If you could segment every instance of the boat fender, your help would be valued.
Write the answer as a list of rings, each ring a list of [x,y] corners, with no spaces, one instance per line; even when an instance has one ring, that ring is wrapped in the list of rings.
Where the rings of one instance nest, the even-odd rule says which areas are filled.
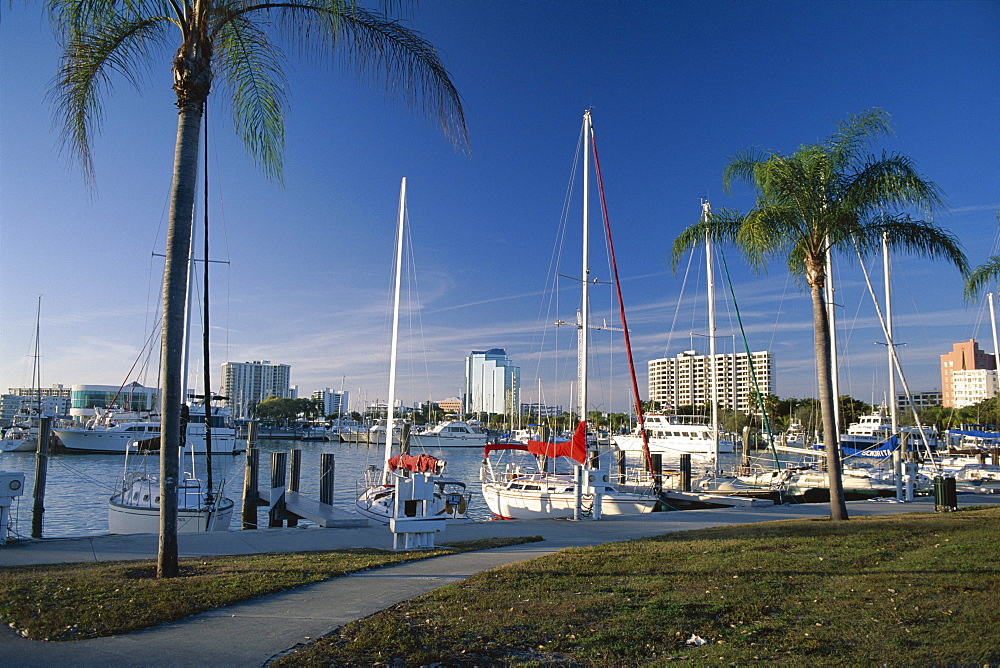
[[[462,496],[459,501],[457,509],[459,515],[464,515],[467,510],[467,498],[464,496]]]

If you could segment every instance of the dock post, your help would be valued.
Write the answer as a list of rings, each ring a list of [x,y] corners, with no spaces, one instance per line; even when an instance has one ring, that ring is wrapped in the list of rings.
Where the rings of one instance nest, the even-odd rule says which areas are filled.
[[[246,454],[242,512],[242,529],[258,529],[257,518],[258,514],[257,509],[259,498],[258,484],[259,480],[259,450],[248,437],[248,446]],[[256,423],[252,422],[249,427],[255,437]]]
[[[291,450],[289,482],[287,488],[289,492],[300,492],[302,450],[297,448]],[[287,527],[295,527],[298,523],[298,517],[287,517]]]
[[[401,426],[400,441],[400,450],[401,454],[410,454],[410,440],[411,426],[408,422],[404,422]],[[386,438],[391,439],[391,431],[388,431],[390,435]],[[391,447],[388,444],[387,447]]]
[[[285,485],[286,479],[287,452],[271,452],[271,473],[270,498],[271,507],[269,511],[269,527],[283,527],[282,513],[284,504],[282,500],[275,503],[274,495],[283,493]]]
[[[588,464],[591,469],[596,469],[600,468],[600,452],[597,450],[591,450],[588,454]]]
[[[550,426],[542,424],[539,429],[539,437],[541,442],[548,443],[550,435]],[[539,471],[542,473],[548,473],[548,457],[544,455],[538,456],[539,466]]]
[[[653,484],[658,489],[662,488],[662,454],[658,453],[651,453],[650,456],[652,467]]]
[[[320,457],[320,502],[327,505],[333,505],[334,493],[335,457],[334,453],[322,453]]]
[[[681,486],[681,491],[687,492],[691,491],[691,453],[682,453],[679,457],[680,478]]]
[[[31,537],[35,539],[42,538],[44,506],[44,501],[47,473],[49,438],[52,417],[48,416],[39,416],[39,422],[38,439],[36,455],[36,464],[33,491],[33,508]],[[2,527],[5,532],[6,527]]]
[[[259,423],[257,420],[252,420],[247,423],[247,449],[255,448],[257,442]]]

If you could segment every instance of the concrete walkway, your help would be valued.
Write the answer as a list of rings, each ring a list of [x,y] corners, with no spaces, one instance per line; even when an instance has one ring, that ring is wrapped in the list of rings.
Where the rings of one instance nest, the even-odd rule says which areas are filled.
[[[555,552],[566,547],[589,545],[707,527],[788,519],[820,518],[829,516],[826,503],[732,510],[726,509],[658,513],[630,518],[607,518],[599,522],[550,520],[478,522],[451,525],[437,538],[437,543],[507,536],[543,536],[543,541],[518,546],[438,557],[354,574],[264,597],[131,634],[72,642],[43,642],[23,639],[7,627],[0,630],[0,664],[15,666],[51,666],[59,663],[76,666],[259,666],[287,650],[392,605],[485,570]],[[386,527],[330,529],[311,527],[180,535],[179,550],[182,557],[230,554],[326,550],[350,547],[391,548],[392,536]],[[156,558],[157,540],[155,534],[11,542],[0,550],[0,566],[31,564]],[[885,501],[849,502],[851,516],[908,512],[934,512],[933,499],[923,499],[907,504]],[[961,505],[998,503],[997,497],[961,495]]]

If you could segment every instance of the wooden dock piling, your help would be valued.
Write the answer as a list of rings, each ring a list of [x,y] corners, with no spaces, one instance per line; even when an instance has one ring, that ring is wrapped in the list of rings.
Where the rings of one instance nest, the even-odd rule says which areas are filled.
[[[259,483],[259,449],[253,445],[248,445],[246,456],[242,510],[242,529],[257,529],[258,504],[260,506]],[[254,427],[256,423],[250,423],[251,431],[255,433]],[[248,437],[248,444],[253,443]]]

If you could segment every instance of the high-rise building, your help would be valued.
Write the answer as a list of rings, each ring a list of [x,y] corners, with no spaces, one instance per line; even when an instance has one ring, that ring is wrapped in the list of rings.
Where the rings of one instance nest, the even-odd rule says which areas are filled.
[[[330,387],[325,389],[316,391],[312,394],[312,399],[320,401],[322,414],[326,416],[336,416],[349,413],[349,392],[342,390],[332,390]]]
[[[699,406],[710,405],[712,398],[712,366],[709,355],[700,354],[690,349],[672,358],[653,359],[648,362],[649,389],[649,399],[658,403],[663,408],[682,406]],[[756,399],[758,390],[762,395],[773,392],[772,362],[770,352],[763,351],[750,353],[720,354],[715,355],[716,378],[718,385],[718,408],[734,409],[745,413],[758,414],[760,410]]]
[[[222,364],[222,393],[234,416],[238,418],[248,417],[250,406],[270,397],[283,398],[294,398],[290,384],[290,364],[273,364],[268,360],[241,363],[229,362]]]
[[[969,370],[954,370],[952,374],[953,388],[953,408],[962,408],[976,404],[991,398],[997,395],[998,387],[997,371],[989,369],[973,369]]]
[[[942,388],[942,405],[947,408],[956,408],[961,407],[956,404],[956,371],[985,370],[997,370],[995,356],[979,349],[978,344],[973,338],[966,342],[955,343],[951,352],[940,355]]]
[[[486,351],[474,351],[466,358],[465,381],[465,413],[479,412],[512,415],[516,413],[520,406],[520,368],[513,365],[503,349],[494,348]]]

